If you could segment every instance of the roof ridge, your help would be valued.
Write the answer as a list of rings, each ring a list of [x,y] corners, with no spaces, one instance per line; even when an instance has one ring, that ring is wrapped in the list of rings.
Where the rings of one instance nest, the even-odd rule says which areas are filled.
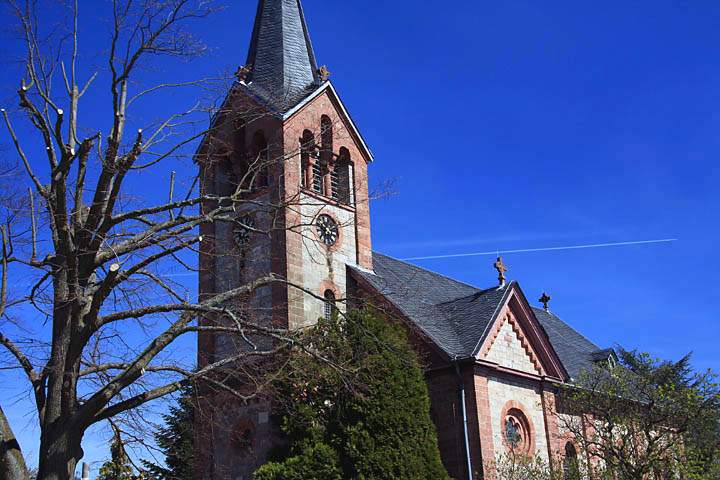
[[[455,279],[443,274],[434,271],[396,258],[386,254],[380,252],[374,251],[372,253],[375,255],[380,255],[384,257],[403,264],[408,266],[414,269],[423,271],[434,275],[451,281],[455,283],[469,287],[478,291],[482,291],[484,290],[465,282]],[[463,297],[457,297],[460,298],[465,298]]]
[[[435,304],[435,306],[441,306],[459,301],[465,299],[476,296],[481,296],[488,293],[493,292],[504,291],[508,286],[512,285],[513,281],[511,283],[501,287],[493,287],[485,289],[478,289],[478,291],[469,295],[462,296],[449,300]]]

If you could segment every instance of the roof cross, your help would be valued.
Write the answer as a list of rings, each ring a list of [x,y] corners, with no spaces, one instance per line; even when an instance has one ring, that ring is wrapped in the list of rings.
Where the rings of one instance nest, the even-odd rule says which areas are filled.
[[[539,301],[543,304],[545,312],[549,312],[549,303],[551,300],[553,298],[546,293],[544,291]]]
[[[326,65],[322,65],[318,70],[318,74],[322,82],[324,82],[328,81],[331,75],[331,73]]]
[[[498,278],[501,288],[506,284],[506,278],[505,274],[508,270],[503,261],[502,257],[499,256],[494,264],[494,268],[497,270],[499,275]]]

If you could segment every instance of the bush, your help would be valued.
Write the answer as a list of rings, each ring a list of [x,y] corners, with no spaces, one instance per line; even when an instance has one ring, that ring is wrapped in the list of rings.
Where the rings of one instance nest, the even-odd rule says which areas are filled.
[[[315,352],[332,362],[316,361],[314,356],[299,353],[291,357],[286,375],[278,382],[278,398],[284,399],[279,408],[277,420],[289,443],[276,453],[274,460],[261,468],[255,475],[255,480],[328,479],[354,479],[441,480],[449,478],[440,460],[435,429],[429,414],[430,404],[423,372],[402,328],[372,311],[356,311],[345,319],[322,320],[308,335]]]

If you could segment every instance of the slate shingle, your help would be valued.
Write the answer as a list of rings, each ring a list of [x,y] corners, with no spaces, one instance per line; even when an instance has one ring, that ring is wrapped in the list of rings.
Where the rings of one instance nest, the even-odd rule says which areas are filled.
[[[536,317],[545,330],[557,354],[571,377],[577,377],[580,372],[584,369],[589,369],[596,360],[596,354],[599,352],[609,352],[609,350],[600,348],[555,315],[542,309],[532,307]]]
[[[317,65],[300,0],[260,0],[246,64],[250,69],[246,82],[250,89],[281,113],[287,112],[317,89],[320,84]]]
[[[374,274],[354,267],[353,271],[396,307],[452,359],[472,358],[488,332],[489,327],[509,292],[511,284],[501,288],[480,289],[379,253],[373,252]],[[575,378],[582,369],[589,368],[603,351],[555,315],[538,308],[533,308],[536,317],[548,336],[549,340],[568,373]]]

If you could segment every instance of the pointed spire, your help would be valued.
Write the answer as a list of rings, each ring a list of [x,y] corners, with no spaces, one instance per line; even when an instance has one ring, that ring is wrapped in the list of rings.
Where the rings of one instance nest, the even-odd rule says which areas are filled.
[[[249,70],[245,80],[253,90],[278,109],[285,112],[301,101],[321,83],[313,50],[300,0],[259,0],[253,33],[246,64]]]

